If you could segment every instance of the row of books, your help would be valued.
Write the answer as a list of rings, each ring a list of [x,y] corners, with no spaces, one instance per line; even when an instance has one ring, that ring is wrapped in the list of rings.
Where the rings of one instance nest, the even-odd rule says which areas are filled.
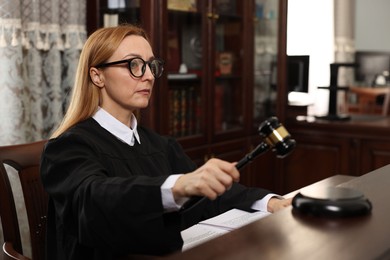
[[[169,108],[169,134],[176,137],[181,137],[196,134],[200,132],[201,108],[201,102],[200,97],[197,92],[195,86],[185,86],[187,87],[173,88],[169,90],[169,101],[170,99]]]
[[[197,4],[196,0],[168,0],[168,8],[169,10],[173,10],[191,12],[196,12],[198,11]],[[236,0],[217,0],[215,1],[217,13],[226,14],[236,14]]]
[[[184,86],[171,88],[169,91],[169,134],[176,137],[180,137],[192,135],[200,133],[200,125],[202,118],[201,110],[202,109],[200,96],[196,90],[196,85],[192,86]],[[239,124],[239,121],[236,117],[234,102],[232,98],[232,93],[230,88],[222,84],[217,84],[215,89],[213,107],[213,111],[214,131],[225,131],[233,125]]]

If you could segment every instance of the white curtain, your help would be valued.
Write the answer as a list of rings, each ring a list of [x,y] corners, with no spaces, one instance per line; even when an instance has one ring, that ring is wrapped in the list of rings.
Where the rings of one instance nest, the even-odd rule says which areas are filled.
[[[0,145],[18,144],[48,138],[52,130],[62,118],[67,103],[69,92],[73,84],[80,51],[86,38],[86,0],[0,0]]]

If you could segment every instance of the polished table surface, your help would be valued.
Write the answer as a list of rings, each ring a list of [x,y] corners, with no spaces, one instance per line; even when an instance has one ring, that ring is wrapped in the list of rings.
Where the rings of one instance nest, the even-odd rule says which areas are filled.
[[[310,186],[324,187],[333,186],[352,188],[361,191],[371,202],[373,207],[371,214],[363,216],[343,218],[329,218],[304,215],[295,211],[291,206],[255,222],[209,241],[182,253],[178,253],[170,256],[165,259],[203,259],[279,259],[324,259],[329,260],[348,259],[359,260],[376,259],[381,260],[390,258],[390,164],[360,177],[337,175]],[[293,196],[297,192],[286,195]]]

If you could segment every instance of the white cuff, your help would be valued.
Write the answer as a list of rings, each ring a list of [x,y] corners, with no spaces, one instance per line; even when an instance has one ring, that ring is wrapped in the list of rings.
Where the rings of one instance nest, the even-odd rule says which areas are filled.
[[[252,204],[251,208],[254,210],[256,210],[264,212],[268,212],[267,207],[269,201],[272,197],[276,197],[282,199],[283,199],[283,197],[279,195],[271,193],[269,194],[268,194],[264,197],[262,199],[258,200]]]
[[[170,175],[162,185],[161,187],[162,203],[165,210],[166,211],[170,212],[171,211],[179,210],[189,198],[183,198],[178,201],[175,201],[172,191],[172,188],[179,177],[183,175],[184,174],[177,174],[175,175]]]

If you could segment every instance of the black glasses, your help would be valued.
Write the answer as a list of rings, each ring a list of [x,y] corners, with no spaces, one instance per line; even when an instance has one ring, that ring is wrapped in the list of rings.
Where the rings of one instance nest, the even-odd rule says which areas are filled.
[[[132,75],[137,78],[141,78],[145,73],[146,69],[146,65],[148,65],[152,73],[155,78],[159,78],[162,74],[164,69],[164,61],[156,58],[149,61],[145,61],[141,58],[137,57],[136,58],[132,58],[130,59],[117,61],[106,63],[99,64],[94,67],[98,68],[107,67],[114,65],[125,63],[127,63],[128,67],[129,70]]]

